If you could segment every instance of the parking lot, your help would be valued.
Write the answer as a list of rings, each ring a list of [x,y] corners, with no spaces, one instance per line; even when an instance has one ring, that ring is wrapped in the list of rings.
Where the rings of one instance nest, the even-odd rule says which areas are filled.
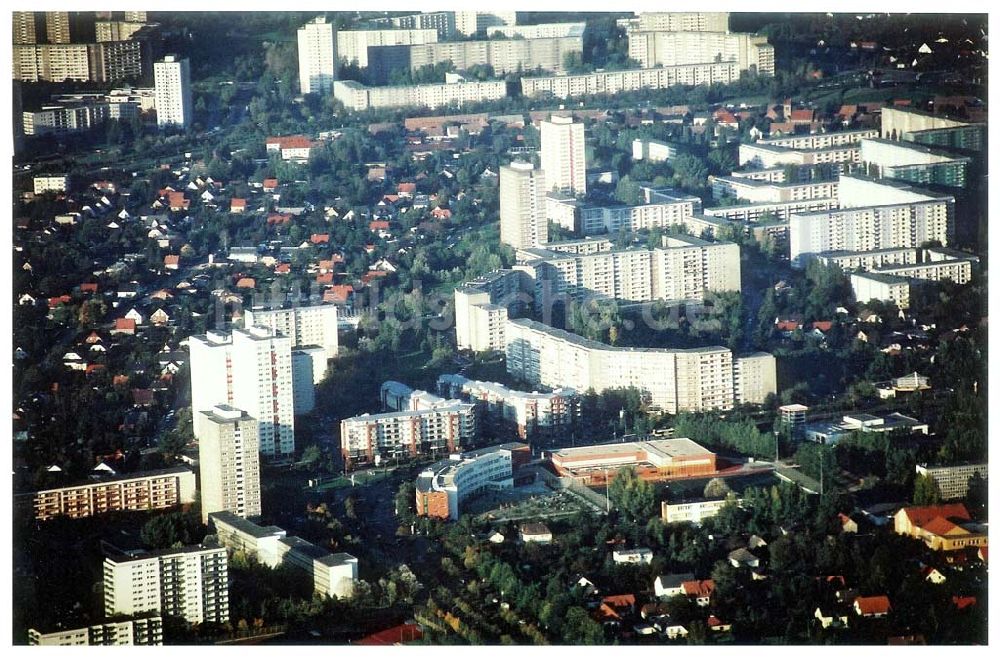
[[[497,492],[487,493],[468,503],[465,508],[468,513],[481,515],[492,521],[510,521],[522,519],[548,519],[568,516],[587,510],[588,506],[577,496],[567,491],[554,491],[544,484],[535,484],[529,486],[514,488]]]

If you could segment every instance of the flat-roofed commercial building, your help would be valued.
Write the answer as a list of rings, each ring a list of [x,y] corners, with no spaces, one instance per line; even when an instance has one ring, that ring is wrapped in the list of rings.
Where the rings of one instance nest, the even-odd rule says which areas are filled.
[[[729,84],[739,79],[741,69],[737,62],[712,62],[614,71],[605,71],[585,74],[523,77],[521,81],[522,94],[526,97],[545,96],[549,95],[559,98],[567,98],[585,95],[610,95],[646,89],[662,89],[679,85],[692,86],[718,84]]]
[[[964,464],[948,466],[932,466],[917,464],[916,469],[917,474],[933,478],[937,486],[943,500],[952,500],[963,499],[967,496],[969,480],[974,476],[986,479],[988,475],[988,466],[985,462],[977,464]]]
[[[461,511],[461,504],[468,498],[489,490],[497,490],[512,487],[514,471],[531,460],[530,446],[516,442],[502,444],[473,451],[453,454],[448,459],[437,462],[421,472],[416,481],[416,515],[458,520]]]
[[[964,156],[958,156],[951,152],[929,148],[919,144],[878,139],[866,139],[861,142],[860,160],[864,162],[870,174],[886,178],[900,180],[923,185],[937,185],[961,188],[966,187],[967,170],[972,158]]]
[[[49,632],[43,632],[33,628],[28,630],[28,644],[32,646],[104,646],[127,645],[163,645],[162,618],[158,615],[137,617],[127,620],[103,622],[76,628],[64,628]]]
[[[460,375],[444,374],[437,379],[440,394],[455,398],[461,397],[479,406],[486,417],[513,426],[521,439],[531,440],[539,436],[551,435],[566,431],[572,427],[579,412],[580,397],[574,389],[558,388],[550,392],[528,392],[511,389],[499,383],[470,380]]]
[[[60,516],[79,518],[125,510],[162,510],[193,503],[195,499],[196,487],[194,472],[184,466],[119,476],[36,492],[32,495],[35,520],[45,520]]]
[[[635,387],[647,393],[652,404],[671,414],[681,411],[701,411],[732,408],[736,402],[759,404],[776,389],[774,356],[760,352],[747,358],[735,358],[729,349],[717,346],[689,349],[647,349],[614,347],[526,319],[508,320],[506,328],[507,372],[530,383],[554,387],[563,386],[580,391],[591,389],[599,393],[610,388]]]
[[[913,418],[895,412],[887,415],[876,415],[864,413],[853,413],[844,415],[840,421],[808,423],[805,428],[805,436],[808,440],[826,444],[834,444],[842,438],[858,432],[879,433],[898,431],[909,433],[917,433],[928,434],[929,428],[927,424]]]
[[[604,482],[606,469],[608,480],[612,480],[619,469],[626,466],[635,467],[640,477],[651,480],[712,474],[716,472],[716,455],[688,438],[669,439],[599,445],[559,449],[550,454],[551,463],[559,475],[575,478],[587,483]]]

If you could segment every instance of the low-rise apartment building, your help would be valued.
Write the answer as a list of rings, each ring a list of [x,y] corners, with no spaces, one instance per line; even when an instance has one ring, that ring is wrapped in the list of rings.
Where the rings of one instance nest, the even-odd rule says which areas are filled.
[[[80,518],[123,510],[163,510],[194,502],[196,492],[195,473],[186,467],[175,467],[164,469],[118,476],[40,491],[32,495],[35,520],[43,521],[60,516]]]
[[[856,301],[860,304],[864,304],[874,300],[893,303],[900,309],[908,309],[910,304],[910,282],[906,278],[878,272],[864,272],[850,274],[850,282]]]
[[[700,524],[705,520],[713,517],[728,503],[728,499],[717,499],[691,500],[672,503],[665,501],[661,502],[661,518],[666,524],[688,522],[696,524]],[[740,499],[736,499],[736,504],[740,503]]]
[[[861,162],[861,143],[850,143],[818,148],[793,148],[774,145],[763,142],[750,144],[740,144],[739,149],[739,163],[740,167],[751,166],[766,169],[788,165],[805,166],[826,164],[839,165],[846,163],[852,164]],[[843,167],[836,167],[838,173],[843,171]]]
[[[209,515],[209,523],[220,543],[230,551],[239,551],[254,557],[262,564],[272,568],[285,565],[306,573],[312,578],[315,593],[342,598],[350,596],[358,579],[358,559],[348,553],[332,553],[297,537],[288,537],[284,530],[275,526],[262,527],[229,512],[217,512]]]
[[[938,505],[905,507],[900,510],[894,515],[894,529],[897,534],[906,535],[923,541],[930,549],[938,551],[951,551],[965,549],[971,547],[985,547],[989,540],[982,527],[973,521],[964,504],[960,503]]]
[[[122,646],[163,645],[162,618],[158,615],[148,615],[125,620],[103,622],[75,628],[61,628],[53,631],[45,632],[32,628],[28,630],[28,644],[32,646]]]
[[[969,480],[974,476],[978,476],[984,479],[988,477],[988,466],[985,462],[977,464],[964,464],[948,466],[942,466],[916,465],[916,473],[934,479],[943,501],[963,499],[967,496]]]
[[[474,441],[478,436],[474,404],[449,400],[450,404],[419,411],[401,411],[376,414],[365,414],[342,420],[340,427],[342,455],[348,470],[358,463],[374,463],[377,455],[381,458],[408,456],[444,451],[451,452]]]
[[[733,197],[752,203],[775,203],[804,201],[818,199],[832,199],[838,197],[838,180],[825,181],[787,182],[776,183],[732,176],[709,177],[713,198]]]

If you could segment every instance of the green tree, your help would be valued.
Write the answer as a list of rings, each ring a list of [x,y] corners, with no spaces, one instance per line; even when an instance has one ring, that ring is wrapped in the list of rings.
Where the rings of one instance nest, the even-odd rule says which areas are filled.
[[[913,501],[916,506],[940,504],[941,496],[939,488],[934,478],[929,475],[920,474],[916,476],[914,482]]]
[[[634,521],[644,521],[652,516],[655,502],[655,494],[653,486],[647,481],[640,478],[635,468],[628,465],[617,472],[609,486],[609,497],[614,505],[630,519]]]

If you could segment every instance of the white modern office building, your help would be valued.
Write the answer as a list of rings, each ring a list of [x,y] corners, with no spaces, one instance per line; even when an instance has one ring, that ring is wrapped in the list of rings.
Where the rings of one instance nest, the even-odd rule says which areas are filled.
[[[172,55],[166,55],[162,60],[154,63],[154,84],[156,101],[157,123],[160,127],[172,126],[186,129],[190,127],[193,115],[193,108],[190,77],[190,67],[188,59]]]

